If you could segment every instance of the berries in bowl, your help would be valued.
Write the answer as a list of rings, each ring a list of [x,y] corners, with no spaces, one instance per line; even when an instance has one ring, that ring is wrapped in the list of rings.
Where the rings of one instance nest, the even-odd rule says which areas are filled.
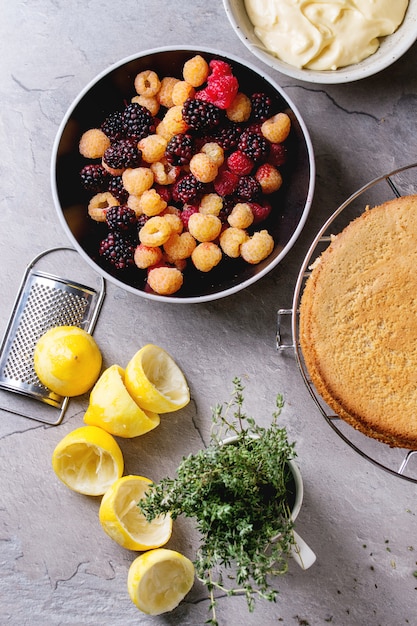
[[[280,87],[248,63],[213,51],[163,48],[124,59],[101,74],[89,84],[70,107],[60,127],[54,146],[52,164],[52,191],[59,217],[73,245],[92,267],[115,284],[147,298],[182,303],[209,301],[232,294],[254,283],[278,264],[292,246],[300,233],[310,209],[314,188],[314,156],[308,132],[298,111]]]

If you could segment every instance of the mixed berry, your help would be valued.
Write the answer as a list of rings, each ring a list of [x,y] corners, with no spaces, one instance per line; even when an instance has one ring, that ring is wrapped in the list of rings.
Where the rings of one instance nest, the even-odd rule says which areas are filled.
[[[250,264],[257,264],[269,256],[275,245],[272,236],[262,225],[273,210],[273,194],[279,190],[283,181],[280,169],[287,161],[286,141],[291,129],[291,121],[271,96],[263,92],[243,93],[231,65],[221,60],[208,61],[196,54],[184,64],[182,78],[160,77],[151,70],[139,73],[133,82],[136,93],[125,107],[108,115],[99,128],[89,129],[80,138],[80,153],[89,160],[80,173],[82,187],[92,195],[87,209],[91,218],[106,225],[108,230],[99,247],[100,256],[119,271],[137,267],[147,273],[147,288],[158,294],[170,295],[182,288],[184,271],[189,263],[200,272],[209,272],[225,258],[242,258]]]

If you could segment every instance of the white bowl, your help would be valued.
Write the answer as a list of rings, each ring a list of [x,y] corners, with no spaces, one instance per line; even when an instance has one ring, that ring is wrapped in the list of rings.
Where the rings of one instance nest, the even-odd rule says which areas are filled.
[[[417,38],[417,0],[410,0],[404,20],[396,32],[382,39],[380,47],[374,54],[360,62],[334,71],[318,71],[298,68],[282,61],[266,50],[262,43],[255,34],[253,25],[250,21],[245,8],[244,0],[222,0],[229,20],[237,35],[248,49],[259,59],[277,71],[300,80],[313,83],[330,84],[343,83],[356,81],[378,73],[399,59],[413,44]]]

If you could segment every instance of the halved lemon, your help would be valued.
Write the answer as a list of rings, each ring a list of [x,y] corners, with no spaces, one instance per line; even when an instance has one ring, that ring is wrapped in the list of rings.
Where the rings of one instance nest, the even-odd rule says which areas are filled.
[[[84,416],[84,422],[89,425],[99,426],[111,434],[121,437],[130,438],[138,436],[150,431],[160,424],[160,419],[158,414],[139,407],[127,390],[124,383],[124,371],[119,365],[113,365],[105,370],[91,391],[89,405]]]
[[[88,332],[76,326],[57,326],[50,329],[40,337],[35,347],[34,354],[34,369],[40,381],[50,390],[62,396],[77,396],[87,392],[95,383],[99,375],[102,363],[102,355],[94,339]]]
[[[129,362],[125,370],[125,384],[130,394],[142,408],[159,413],[173,412],[187,405],[190,400],[190,392],[184,375],[174,360],[164,349],[152,344],[147,344],[136,353]]]
[[[52,456],[52,466],[57,476],[67,487],[81,494],[94,496],[103,495],[116,480],[122,476],[124,467],[124,462],[121,450],[114,437],[102,429],[95,426],[83,426],[70,432],[57,444]]]
[[[142,476],[130,475],[117,479],[103,496],[99,511],[99,520],[105,532],[115,541],[126,549],[142,551],[160,547],[170,539],[172,531],[172,519],[170,515],[159,516],[151,522],[147,521],[138,506],[138,502],[142,499],[152,481]]]
[[[158,615],[171,611],[177,607],[193,586],[194,580],[194,565],[188,558],[178,552],[163,548],[159,548],[144,553],[135,559],[129,568],[127,585],[131,601],[143,612],[150,615]]]

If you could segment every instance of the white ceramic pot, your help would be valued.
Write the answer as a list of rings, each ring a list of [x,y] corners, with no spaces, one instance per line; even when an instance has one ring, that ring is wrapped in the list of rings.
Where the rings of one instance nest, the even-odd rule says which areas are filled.
[[[293,530],[294,540],[291,550],[292,556],[301,568],[305,570],[309,568],[316,560],[316,555],[295,530]],[[294,460],[289,460],[288,464],[294,480],[295,488],[295,499],[291,511],[291,518],[294,523],[302,507],[304,491],[302,475],[299,468]],[[234,435],[223,440],[223,445],[232,444],[236,441],[237,437]],[[271,540],[273,541],[277,541],[279,537],[278,535]]]

